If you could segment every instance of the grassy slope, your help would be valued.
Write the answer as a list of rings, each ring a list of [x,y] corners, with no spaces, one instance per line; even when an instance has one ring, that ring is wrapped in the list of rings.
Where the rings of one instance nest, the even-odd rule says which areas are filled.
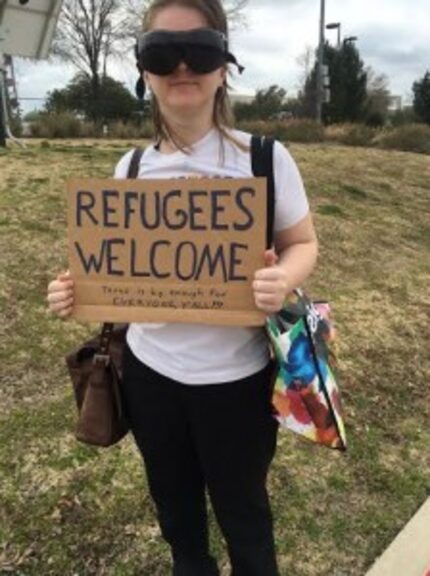
[[[319,266],[308,285],[310,293],[331,300],[340,336],[337,346],[350,449],[346,456],[308,445],[285,433],[280,435],[278,452],[270,479],[281,573],[296,576],[360,576],[425,499],[430,487],[429,377],[429,258],[430,166],[427,157],[410,154],[325,146],[291,146],[291,150],[302,171],[314,213],[321,246]],[[47,283],[65,264],[65,180],[72,176],[109,176],[126,145],[63,144],[0,152],[0,455],[0,573],[59,575],[119,575],[168,576],[168,552],[160,537],[136,450],[130,440],[105,452],[80,445],[73,439],[74,404],[61,356],[91,331],[91,327],[62,323],[48,316],[44,299]],[[226,554],[215,525],[212,544],[222,564],[226,565]]]

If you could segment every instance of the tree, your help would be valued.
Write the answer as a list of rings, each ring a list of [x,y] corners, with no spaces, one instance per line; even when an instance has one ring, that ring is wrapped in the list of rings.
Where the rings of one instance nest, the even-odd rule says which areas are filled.
[[[307,45],[302,53],[296,58],[296,62],[300,69],[301,70],[298,81],[298,87],[297,85],[299,95],[304,93],[307,80],[314,65],[315,57],[314,51],[311,46]]]
[[[335,48],[326,43],[324,47],[324,63],[328,65],[330,86],[330,101],[323,105],[323,119],[325,123],[352,121],[353,122],[364,119],[367,93],[367,75],[364,69],[364,64],[355,45],[351,42],[344,42],[340,48]],[[302,106],[304,115],[314,117],[316,112],[317,61],[313,69],[306,80],[304,92],[302,96]]]
[[[418,120],[413,108],[413,106],[404,106],[402,109],[396,110],[390,113],[389,119],[390,125],[396,127],[416,123]]]
[[[64,89],[58,90],[54,90],[48,94],[47,100],[45,104],[46,111],[50,113],[58,113],[66,111],[81,115],[88,119],[93,119],[95,115],[94,106],[94,102],[91,98],[92,94],[92,86],[91,79],[83,73],[79,73],[73,79]],[[119,82],[108,76],[104,76],[100,82],[100,91],[97,103],[98,109],[97,113],[99,120],[104,122],[117,119],[128,120],[137,110],[139,105],[137,99]]]
[[[298,98],[300,103],[299,110],[299,115],[303,117],[312,118],[316,118],[317,96],[317,68],[316,63],[313,68],[309,74],[305,82],[304,86],[303,91],[299,92]]]
[[[390,101],[390,92],[388,88],[388,77],[384,74],[377,74],[369,65],[366,69],[367,81],[367,97],[365,105],[365,118],[366,124],[377,127],[378,126],[383,126],[387,120]]]
[[[248,3],[248,0],[228,0],[224,1],[227,17],[232,29],[246,26],[246,20],[245,9]]]
[[[286,94],[285,90],[276,85],[272,85],[267,89],[259,89],[251,103],[237,103],[234,108],[235,117],[238,121],[247,120],[266,120],[277,115],[284,110],[284,101]]]
[[[324,119],[327,123],[331,122],[358,121],[364,119],[366,96],[367,98],[367,76],[364,70],[364,64],[360,58],[358,50],[352,42],[344,42],[339,50],[330,46],[326,46],[326,61],[329,67],[330,89],[330,101],[324,106]]]
[[[422,79],[414,82],[413,87],[414,98],[413,103],[413,108],[416,115],[419,119],[430,125],[430,73],[428,70]]]
[[[40,119],[41,113],[43,116],[43,112],[37,109],[38,110],[34,109],[33,110],[29,112],[24,115],[23,120],[25,122],[34,122]]]
[[[53,54],[71,63],[90,80],[90,91],[88,95],[93,103],[91,114],[92,119],[96,121],[100,118],[98,102],[101,95],[100,89],[101,77],[106,75],[106,66],[108,58],[115,54],[120,54],[125,38],[129,36],[127,23],[120,0],[65,0],[60,15],[53,44]]]
[[[135,35],[141,30],[142,18],[143,13],[146,11],[153,0],[126,0],[123,4],[128,15],[131,27],[129,31]],[[245,9],[249,0],[222,0],[231,28],[235,29],[246,25],[246,20]]]
[[[258,119],[266,120],[280,113],[283,109],[283,105],[286,94],[286,90],[276,85],[271,85],[267,90],[258,90],[254,99],[254,103]]]

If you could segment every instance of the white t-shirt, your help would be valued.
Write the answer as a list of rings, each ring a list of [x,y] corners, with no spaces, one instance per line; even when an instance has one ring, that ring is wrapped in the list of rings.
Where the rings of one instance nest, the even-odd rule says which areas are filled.
[[[231,327],[173,323],[169,324],[131,323],[127,333],[127,342],[136,357],[155,371],[184,384],[214,384],[242,379],[264,368],[269,358],[266,337],[263,328]],[[177,151],[171,154],[162,154],[152,145],[146,148],[142,156],[138,174],[139,178],[215,177],[242,178],[252,177],[251,155],[224,138],[222,151],[222,137],[217,130],[213,129],[193,146],[190,154]],[[293,226],[307,215],[309,207],[299,171],[289,152],[277,141],[274,148],[275,209],[274,230],[279,231]],[[131,151],[122,157],[115,169],[115,178],[126,178],[132,153]],[[249,147],[251,135],[232,129],[231,134],[237,140]]]

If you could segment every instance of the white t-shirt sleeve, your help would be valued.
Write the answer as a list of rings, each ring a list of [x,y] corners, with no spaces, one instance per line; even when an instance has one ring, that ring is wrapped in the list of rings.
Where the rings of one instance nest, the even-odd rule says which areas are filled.
[[[120,179],[123,178],[127,178],[128,171],[131,159],[133,153],[133,149],[132,149],[122,156],[122,157],[117,164],[114,171],[114,178]]]
[[[296,164],[289,152],[280,142],[276,141],[274,148],[274,169],[275,191],[275,209],[274,230],[277,232],[292,227],[306,216],[309,211],[309,205],[301,176]]]

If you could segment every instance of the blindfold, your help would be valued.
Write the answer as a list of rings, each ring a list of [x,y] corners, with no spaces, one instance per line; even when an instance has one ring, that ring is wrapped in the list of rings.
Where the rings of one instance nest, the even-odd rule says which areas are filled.
[[[163,76],[173,73],[180,63],[184,62],[191,71],[197,74],[208,74],[229,63],[236,65],[240,73],[245,69],[237,63],[235,56],[229,52],[226,36],[221,32],[208,28],[200,28],[188,31],[175,31],[159,30],[151,31],[140,36],[135,47],[138,68],[140,72],[147,71],[156,75]],[[136,93],[139,98],[143,98],[145,89],[143,80],[141,77],[136,84]]]

